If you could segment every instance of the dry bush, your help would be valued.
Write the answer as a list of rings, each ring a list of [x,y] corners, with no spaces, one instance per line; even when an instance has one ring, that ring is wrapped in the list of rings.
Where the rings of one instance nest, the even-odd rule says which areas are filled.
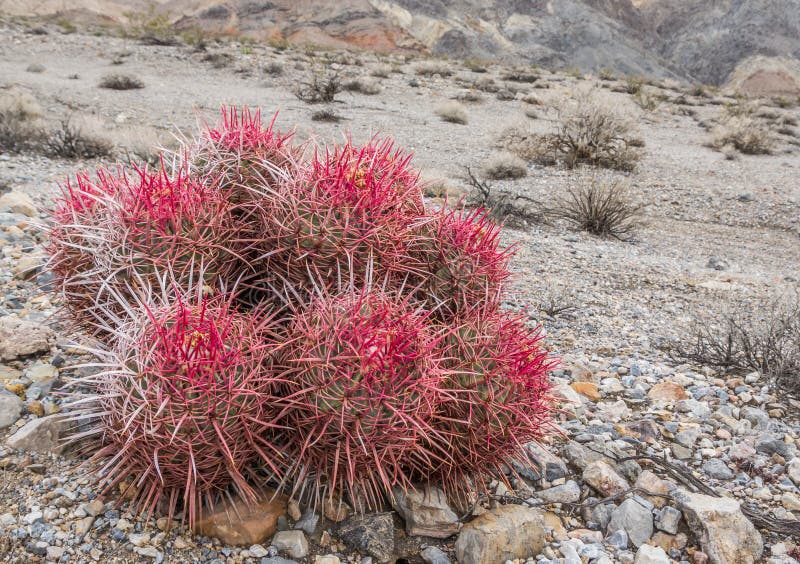
[[[601,237],[612,238],[623,241],[631,240],[640,223],[639,218],[640,207],[632,203],[623,184],[617,181],[608,182],[592,179],[567,190],[567,195],[556,199],[557,207],[549,212],[553,217],[565,220],[578,229]]]
[[[527,94],[520,99],[526,104],[540,106],[543,104],[542,100],[534,94]]]
[[[537,81],[540,77],[536,74],[525,70],[514,70],[504,73],[501,77],[502,79],[507,81],[523,83],[533,83]]]
[[[443,121],[458,124],[468,124],[468,116],[465,107],[460,103],[456,101],[449,101],[439,105],[436,109],[436,115],[440,117]]]
[[[342,85],[342,89],[351,92],[355,92],[367,95],[375,95],[381,92],[381,86],[375,81],[358,78],[346,80]]]
[[[518,179],[527,175],[528,169],[526,162],[519,157],[509,152],[500,152],[491,154],[483,166],[482,171],[484,177],[495,180],[512,179]]]
[[[553,285],[547,285],[546,287],[536,292],[537,297],[536,306],[539,311],[551,318],[555,318],[561,316],[569,316],[577,311],[578,307],[576,296],[571,291],[566,288]]]
[[[44,135],[44,128],[41,122],[42,113],[41,109],[34,99],[26,94],[13,91],[0,96],[0,153],[14,153],[32,149],[39,145]]]
[[[114,144],[107,138],[83,124],[78,123],[70,118],[66,118],[56,127],[52,130],[43,142],[43,152],[52,157],[75,159],[87,159],[108,156],[113,152]]]
[[[334,102],[337,94],[341,91],[342,87],[341,79],[336,71],[322,70],[315,68],[307,81],[301,83],[294,93],[297,98],[307,103],[329,103]]]
[[[266,74],[273,76],[278,76],[284,73],[284,67],[280,62],[274,61],[270,61],[263,66],[262,69]]]
[[[644,78],[636,76],[631,76],[626,78],[624,86],[624,90],[629,94],[634,95],[639,93],[642,89],[644,82]]]
[[[524,229],[533,224],[546,223],[546,214],[542,203],[527,196],[506,191],[496,191],[487,181],[479,179],[469,167],[465,167],[465,173],[464,180],[470,188],[469,194],[466,202],[468,206],[486,208],[490,217],[508,227],[518,229]]]
[[[371,69],[369,74],[373,77],[385,79],[389,77],[392,71],[392,67],[387,64],[380,64]]]
[[[335,112],[332,108],[325,108],[320,110],[314,111],[311,116],[312,121],[322,122],[337,123],[343,118]]]
[[[660,104],[659,97],[643,88],[633,95],[632,94],[632,99],[637,106],[644,111],[651,112],[655,111]]]
[[[555,109],[557,115],[555,131],[547,134],[527,134],[518,139],[506,137],[500,141],[505,148],[523,158],[546,165],[562,164],[568,168],[574,168],[582,164],[625,171],[633,170],[641,156],[636,147],[643,145],[643,141],[633,136],[633,126],[629,120],[613,111],[610,106],[589,93],[584,93],[573,98]]]
[[[145,88],[144,82],[137,77],[130,75],[114,73],[115,74],[108,74],[102,77],[99,83],[99,87],[114,90],[128,90]]]
[[[130,125],[126,125],[116,129],[113,133],[114,143],[122,154],[125,161],[135,162],[136,161],[144,161],[153,166],[158,165],[160,156],[159,149],[166,148],[161,136],[155,128],[148,126]],[[92,127],[86,126],[90,132]]]
[[[488,73],[487,63],[482,61],[473,59],[468,60],[464,61],[464,66],[472,72],[477,73]]]
[[[501,133],[496,142],[496,146],[515,155],[528,162],[538,162],[542,165],[542,157],[544,152],[541,146],[544,141],[542,135],[526,130],[517,126],[512,126],[507,128]],[[546,164],[555,164],[555,162],[551,162]]]
[[[500,88],[492,77],[481,77],[477,79],[473,82],[472,87],[480,91],[489,93],[493,93],[498,92]]]
[[[722,151],[727,147],[731,147],[743,154],[756,155],[772,154],[774,146],[774,137],[764,121],[748,117],[728,117],[712,131],[712,138],[709,144],[712,148]]]
[[[453,72],[450,64],[444,61],[429,60],[431,61],[423,61],[414,66],[414,71],[417,75],[424,76],[431,76],[438,75],[442,77],[447,77],[452,76]]]
[[[476,91],[472,90],[466,90],[458,93],[454,98],[454,99],[460,102],[471,103],[478,103],[483,102],[484,99],[482,95]]]
[[[672,344],[673,353],[677,356],[702,364],[714,366],[728,370],[757,371],[772,380],[780,390],[788,392],[795,396],[800,395],[800,294],[792,297],[771,298],[764,303],[740,303],[731,305],[726,311],[696,322],[688,342],[676,342]]]

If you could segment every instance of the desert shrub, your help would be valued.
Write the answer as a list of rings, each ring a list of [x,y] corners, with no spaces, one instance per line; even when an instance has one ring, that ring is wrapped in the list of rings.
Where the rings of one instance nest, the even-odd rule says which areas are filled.
[[[385,79],[389,77],[393,70],[391,66],[386,64],[382,64],[376,66],[370,70],[370,76],[377,78]]]
[[[300,85],[294,92],[295,96],[302,101],[310,104],[317,103],[330,103],[335,101],[335,97],[342,89],[342,83],[338,72],[329,70],[326,71],[315,68],[308,79],[300,84]]]
[[[145,88],[144,82],[137,77],[131,75],[121,74],[107,74],[101,78],[98,87],[115,90],[128,90]]]
[[[601,68],[598,73],[598,77],[603,81],[611,81],[616,80],[616,76],[613,70],[606,68]]]
[[[488,73],[487,63],[479,60],[473,59],[468,59],[464,61],[465,67],[472,72],[477,73]]]
[[[631,144],[633,127],[630,122],[601,101],[589,95],[580,95],[559,108],[555,131],[542,137],[537,146],[538,155],[537,159],[544,163],[559,162],[570,168],[583,164],[626,171],[633,170],[641,156]]]
[[[626,78],[624,86],[624,90],[629,94],[633,95],[637,94],[641,91],[644,84],[644,78],[636,76],[631,76]]]
[[[344,91],[355,92],[367,95],[375,95],[381,93],[381,87],[377,82],[358,78],[343,81],[342,88]]]
[[[511,228],[524,229],[533,224],[546,223],[546,210],[542,203],[525,195],[513,193],[509,191],[497,190],[485,180],[479,179],[470,168],[466,166],[463,180],[469,185],[469,191],[466,203],[469,207],[487,209],[489,217]]]
[[[499,92],[500,88],[492,77],[482,77],[474,80],[473,87],[477,90],[489,93],[494,93]]]
[[[473,103],[478,103],[483,101],[483,97],[477,91],[471,90],[466,90],[458,93],[453,99],[454,99],[460,102]]]
[[[67,183],[47,222],[49,265],[71,319],[96,337],[105,370],[74,382],[73,415],[98,462],[105,495],[118,490],[131,495],[131,511],[149,514],[164,507],[169,521],[178,511],[192,526],[207,506],[234,493],[248,501],[256,500],[265,481],[283,484],[305,504],[340,497],[360,510],[380,508],[396,489],[431,481],[463,500],[495,479],[507,480],[505,469],[527,461],[523,445],[549,434],[552,409],[547,375],[553,363],[537,331],[501,309],[513,252],[501,245],[500,230],[483,210],[425,208],[418,172],[391,139],[372,139],[362,146],[351,142],[307,152],[288,136],[262,124],[259,112],[225,110],[221,124],[206,128],[164,160],[171,165],[155,170],[143,167],[86,173]]]
[[[772,154],[774,144],[774,139],[771,131],[763,121],[747,117],[733,117],[725,120],[713,129],[710,144],[713,149],[722,150],[727,147],[731,147],[743,154],[756,155]]]
[[[642,87],[636,94],[632,95],[632,99],[637,106],[644,111],[651,112],[655,111],[659,105],[659,100],[657,96],[646,89]]]
[[[90,130],[85,126],[75,122],[73,119],[68,118],[59,122],[57,126],[52,129],[43,141],[43,149],[45,153],[53,157],[73,159],[91,159],[110,155],[114,147],[113,143],[106,137]]]
[[[612,238],[624,241],[630,240],[640,223],[639,216],[640,208],[632,203],[627,195],[624,185],[619,182],[609,182],[593,179],[567,189],[567,195],[557,198],[557,207],[550,211],[554,217],[565,220],[576,228],[598,236]]]
[[[431,76],[438,75],[442,77],[448,77],[453,74],[452,65],[444,61],[429,60],[431,61],[424,61],[419,63],[414,66],[414,71],[417,75],[430,77]]]
[[[43,65],[39,63],[32,63],[26,67],[26,72],[37,74],[41,74],[42,73],[46,70],[44,66],[45,65]]]
[[[262,68],[265,73],[272,76],[278,76],[284,73],[284,67],[280,62],[276,61],[271,61],[266,63]]]
[[[697,320],[687,339],[673,342],[671,346],[674,355],[697,363],[735,371],[758,371],[774,382],[780,390],[796,396],[800,393],[800,298],[784,296],[757,303],[744,302],[732,304],[725,310]]]
[[[326,108],[314,111],[311,116],[312,121],[338,123],[343,118],[338,114],[336,113],[334,109],[330,108]]]
[[[14,153],[29,150],[34,150],[39,146],[44,135],[44,127],[41,122],[41,109],[32,97],[22,93],[13,92],[0,96],[0,153]]]
[[[491,154],[484,164],[482,169],[483,175],[487,178],[495,180],[510,179],[518,179],[527,175],[528,170],[526,162],[519,157],[511,153],[505,152],[500,152]]]
[[[465,107],[457,101],[450,101],[439,105],[436,109],[436,113],[443,121],[451,123],[462,124],[466,124],[468,121],[468,116]]]
[[[539,79],[539,75],[528,71],[522,70],[512,70],[514,71],[509,71],[501,75],[502,79],[507,81],[523,83],[534,83]]]
[[[496,146],[528,162],[538,162],[543,163],[546,155],[546,151],[542,146],[546,141],[545,136],[529,131],[517,126],[511,126],[502,131],[496,142]],[[546,164],[555,164],[554,160],[553,162]]]

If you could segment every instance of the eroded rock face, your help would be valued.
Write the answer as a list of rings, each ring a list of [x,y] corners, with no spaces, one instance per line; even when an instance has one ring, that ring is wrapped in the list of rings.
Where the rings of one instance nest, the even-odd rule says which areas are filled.
[[[405,521],[406,530],[409,535],[424,536],[438,538],[447,538],[458,532],[459,528],[458,517],[449,507],[444,493],[436,487],[428,487],[405,491],[399,488],[395,489],[393,506]]]
[[[463,526],[455,545],[457,559],[460,564],[482,564],[492,562],[502,562],[519,558],[526,558],[536,555],[544,546],[546,540],[543,515],[541,511],[517,505],[507,505],[496,507]]]
[[[263,496],[263,501],[255,504],[248,504],[241,500],[218,505],[215,510],[198,521],[195,527],[195,532],[199,534],[220,539],[226,545],[250,546],[257,544],[262,544],[275,534],[279,517],[286,515],[288,498],[282,495],[275,497],[273,491],[264,491]]]
[[[723,564],[735,562],[741,564],[752,564],[759,561],[763,552],[763,542],[761,536],[750,521],[742,513],[738,502],[729,498],[718,498],[701,494],[691,493],[684,489],[677,489],[672,495],[689,527],[696,534],[702,550],[708,555],[710,564]]]

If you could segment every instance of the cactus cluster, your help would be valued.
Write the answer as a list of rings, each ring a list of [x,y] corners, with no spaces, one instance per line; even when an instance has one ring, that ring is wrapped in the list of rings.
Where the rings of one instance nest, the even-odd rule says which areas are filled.
[[[431,480],[458,497],[507,472],[511,462],[523,458],[525,442],[540,440],[551,429],[547,374],[553,364],[536,331],[500,307],[513,251],[500,246],[500,229],[481,210],[426,208],[419,178],[407,155],[386,138],[313,149],[262,123],[260,113],[229,108],[218,125],[205,127],[178,152],[163,156],[158,170],[134,167],[83,174],[65,184],[48,222],[50,263],[70,322],[98,339],[104,370],[75,383],[85,395],[72,406],[83,438],[101,442],[95,454],[108,490],[122,488],[141,512],[160,508],[193,524],[208,505],[231,489],[246,500],[258,496],[257,484],[272,480],[311,502],[327,496],[342,496],[361,509],[380,507],[395,490]]]

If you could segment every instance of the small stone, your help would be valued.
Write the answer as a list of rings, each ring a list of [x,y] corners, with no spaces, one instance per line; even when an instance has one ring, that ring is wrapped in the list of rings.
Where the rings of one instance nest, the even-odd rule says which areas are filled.
[[[793,493],[789,492],[785,492],[781,498],[781,502],[784,508],[790,511],[800,511],[800,497]]]
[[[75,532],[78,537],[82,537],[86,535],[89,531],[95,519],[94,517],[85,517],[75,523]]]
[[[294,527],[296,529],[301,530],[310,535],[314,533],[317,527],[320,518],[318,514],[314,512],[311,508],[307,508],[300,519],[296,523]]]
[[[35,217],[37,214],[37,209],[32,199],[26,194],[15,189],[0,196],[0,208],[6,208],[12,212],[15,213],[21,214],[28,217]]]
[[[676,534],[677,532],[679,523],[682,516],[681,512],[675,508],[670,506],[667,506],[655,512],[655,518],[654,520],[656,528],[670,534]]]
[[[304,558],[308,553],[308,543],[302,531],[296,530],[289,531],[280,531],[275,534],[270,543],[280,551],[286,553],[293,558]]]
[[[597,402],[601,400],[601,395],[596,384],[589,382],[572,382],[570,385],[577,393],[593,402]]]
[[[46,553],[47,559],[51,561],[59,561],[66,551],[66,547],[54,546],[48,546]]]
[[[256,558],[260,558],[268,556],[268,551],[262,545],[258,544],[253,544],[255,545],[250,546],[248,550],[251,556]]]
[[[603,460],[597,460],[586,467],[583,473],[583,480],[605,497],[615,495],[629,489],[629,483],[621,476],[620,476],[612,466]]]
[[[27,406],[28,411],[32,414],[38,416],[36,417],[41,417],[45,415],[45,409],[43,404],[39,401],[31,401]]]
[[[6,443],[9,447],[34,452],[45,452],[61,454],[66,446],[60,439],[65,433],[68,424],[67,419],[59,415],[50,415],[29,421],[12,435],[6,439]]]
[[[800,457],[795,457],[787,464],[786,469],[786,473],[795,485],[800,486]]]
[[[135,552],[141,556],[149,558],[158,559],[160,555],[159,551],[154,547],[148,546],[140,548],[138,547],[134,548],[134,552]]]
[[[606,543],[613,547],[617,548],[619,550],[623,550],[627,548],[629,540],[626,531],[623,529],[619,529],[612,532],[608,535],[604,539]]]
[[[649,470],[643,470],[640,474],[635,483],[635,487],[657,495],[644,495],[645,498],[657,508],[663,507],[666,503],[665,498],[659,496],[665,496],[669,494],[671,487],[669,483],[659,477]]]
[[[11,360],[21,357],[49,351],[50,347],[50,341],[54,340],[54,334],[52,330],[40,324],[10,316],[0,317],[0,357],[4,360]]]
[[[621,530],[625,530],[631,543],[636,547],[641,546],[649,540],[653,533],[653,518],[651,509],[643,505],[636,499],[631,499],[624,500],[613,512],[608,528],[610,532]]]
[[[437,547],[433,546],[429,546],[420,552],[421,557],[426,564],[451,564],[451,561],[447,555],[447,554]]]
[[[702,468],[705,473],[712,478],[720,480],[730,480],[734,478],[734,473],[721,459],[710,459],[703,464]]]
[[[690,399],[691,397],[681,385],[671,382],[661,382],[651,387],[647,395],[651,400],[666,401],[677,401]]]
[[[545,544],[544,521],[541,512],[534,509],[516,505],[502,505],[492,509],[463,526],[455,544],[456,556],[459,564],[477,564],[503,562],[517,558],[528,558],[540,552]]]
[[[341,522],[348,518],[352,514],[352,510],[348,504],[338,499],[333,499],[327,496],[322,503],[322,511],[324,516],[328,519],[334,522]]]
[[[104,503],[99,499],[95,499],[90,502],[81,506],[83,508],[87,515],[93,516],[97,516],[104,512]]]
[[[459,528],[458,517],[449,507],[444,493],[436,487],[430,486],[413,490],[404,491],[400,488],[395,488],[393,506],[404,520],[408,534],[414,536],[423,536],[437,538],[447,538],[458,532]]]
[[[17,396],[3,389],[0,389],[0,429],[6,428],[12,425],[21,417],[24,406],[23,401]]]
[[[292,520],[297,521],[302,518],[302,513],[298,501],[294,499],[290,499],[287,506],[287,511],[288,515]]]
[[[273,492],[268,490],[262,493],[262,501],[256,504],[249,503],[239,500],[234,501],[234,506],[229,502],[215,506],[215,512],[204,516],[196,523],[195,530],[199,534],[216,538],[229,545],[250,546],[254,544],[260,544],[276,533],[278,517],[285,516],[288,498],[282,495],[275,496]]]
[[[670,564],[670,559],[662,548],[644,544],[638,548],[635,558],[634,564]]]
[[[331,555],[319,556],[319,555],[315,557],[314,564],[341,564],[340,560],[337,556]]]
[[[29,367],[25,372],[25,376],[33,382],[40,382],[54,379],[58,377],[59,372],[56,367],[49,363],[44,363],[38,362]]]
[[[128,539],[135,547],[140,547],[144,546],[150,542],[151,536],[149,533],[143,533],[139,534],[135,533],[131,533],[128,537]]]
[[[381,564],[394,561],[394,525],[391,513],[375,513],[353,517],[341,523],[338,529],[338,536],[350,549],[369,554]]]
[[[572,503],[577,502],[580,498],[581,493],[579,485],[574,481],[570,480],[566,484],[535,492],[535,496],[547,503]]]

